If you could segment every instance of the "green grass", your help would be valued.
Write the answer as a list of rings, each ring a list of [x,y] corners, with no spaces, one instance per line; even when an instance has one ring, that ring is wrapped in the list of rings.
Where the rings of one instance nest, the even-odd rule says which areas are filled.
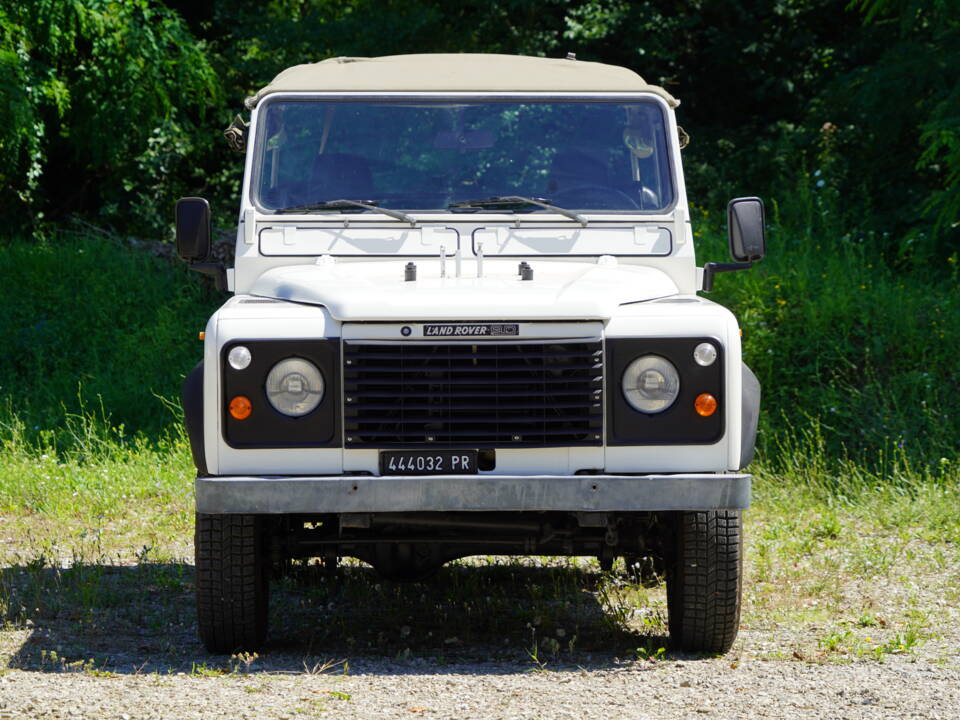
[[[59,435],[65,411],[79,412],[82,405],[95,406],[100,397],[113,423],[132,433],[162,434],[173,419],[162,399],[178,398],[181,379],[202,358],[201,345],[196,339],[213,310],[223,301],[194,274],[189,274],[182,263],[155,257],[114,238],[66,233],[54,240],[0,242],[0,307],[0,347],[4,358],[0,366],[0,413],[14,409],[30,435],[44,433]]]
[[[163,436],[149,440],[143,434],[127,437],[121,429],[110,426],[100,413],[65,416],[59,433],[30,438],[23,425],[15,416],[0,423],[0,517],[52,542],[60,539],[58,535],[79,527],[89,533],[102,533],[106,527],[112,535],[122,537],[131,532],[149,544],[162,544],[171,533],[179,534],[192,523],[193,506],[192,479],[195,474],[187,441],[176,427]],[[69,438],[62,448],[52,442],[54,437]],[[143,534],[143,526],[150,528],[148,534]]]
[[[731,308],[742,324],[744,359],[758,375],[764,390],[761,430],[761,451],[771,456],[783,450],[779,447],[815,425],[832,456],[846,455],[877,468],[902,449],[915,462],[938,463],[940,458],[956,459],[960,424],[951,393],[960,383],[960,297],[956,261],[943,267],[893,269],[884,264],[869,237],[805,235],[788,227],[773,225],[768,242],[769,256],[750,271],[719,277],[712,299]],[[710,228],[714,218],[705,213],[697,260],[725,260],[725,238]]]

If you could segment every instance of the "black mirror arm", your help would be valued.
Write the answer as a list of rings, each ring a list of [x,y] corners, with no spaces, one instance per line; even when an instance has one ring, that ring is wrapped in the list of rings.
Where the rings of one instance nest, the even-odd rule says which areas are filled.
[[[202,274],[212,276],[214,279],[217,290],[224,292],[228,291],[226,269],[223,263],[219,262],[191,262],[187,267]]]
[[[709,262],[704,265],[703,283],[702,292],[710,292],[713,290],[714,274],[746,270],[752,268],[753,262],[737,263],[721,263]]]

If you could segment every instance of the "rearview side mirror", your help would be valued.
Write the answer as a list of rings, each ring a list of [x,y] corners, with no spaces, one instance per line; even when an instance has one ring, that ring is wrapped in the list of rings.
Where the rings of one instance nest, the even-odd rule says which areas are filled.
[[[175,210],[176,220],[176,244],[178,256],[187,262],[202,261],[206,260],[210,255],[211,221],[210,209],[208,201],[202,198],[194,197],[185,197],[177,201]]]
[[[742,263],[760,261],[765,255],[766,249],[765,236],[764,207],[762,201],[756,197],[746,197],[731,200],[728,204],[728,237],[730,253],[734,261]]]
[[[208,262],[211,252],[211,215],[208,201],[202,198],[186,197],[177,201],[175,209],[176,241],[177,252],[180,258],[186,261],[191,269],[214,278],[217,289],[223,291],[228,289],[227,272],[222,262]]]

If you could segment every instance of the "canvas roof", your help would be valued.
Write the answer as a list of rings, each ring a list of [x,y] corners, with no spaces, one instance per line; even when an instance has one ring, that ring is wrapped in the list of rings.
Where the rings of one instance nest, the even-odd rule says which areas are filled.
[[[314,92],[439,92],[497,92],[648,92],[656,94],[675,107],[680,103],[661,87],[648,84],[640,75],[624,67],[586,61],[497,54],[464,54],[415,54],[365,58],[331,58],[320,62],[293,66],[281,72],[268,85],[246,100],[247,107],[252,108],[268,94],[299,91]]]

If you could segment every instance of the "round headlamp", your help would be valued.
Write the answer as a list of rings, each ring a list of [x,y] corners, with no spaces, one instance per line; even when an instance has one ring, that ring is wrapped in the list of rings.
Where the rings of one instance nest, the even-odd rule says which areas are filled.
[[[266,395],[271,405],[278,411],[288,416],[299,417],[312,412],[322,401],[325,386],[322,374],[314,364],[302,358],[288,358],[277,363],[270,371],[266,380]]]
[[[664,358],[656,355],[648,355],[636,359],[629,364],[623,374],[621,383],[624,397],[633,408],[643,413],[652,414],[662,412],[671,406],[679,395],[680,385],[679,375],[674,365]]]

